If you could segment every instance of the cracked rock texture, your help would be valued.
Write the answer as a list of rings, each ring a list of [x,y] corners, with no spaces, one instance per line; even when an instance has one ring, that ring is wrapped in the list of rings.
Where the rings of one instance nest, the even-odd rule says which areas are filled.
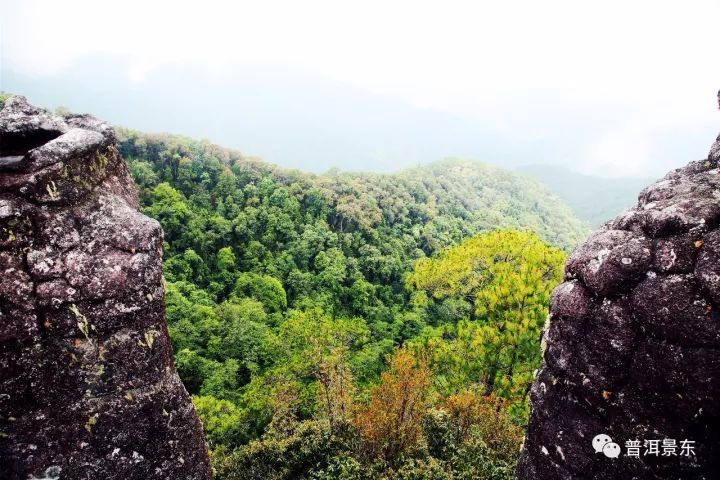
[[[61,118],[29,105],[23,97],[13,96],[0,112],[0,386],[0,479],[209,479],[210,469],[201,424],[174,368],[164,314],[164,295],[162,275],[162,229],[157,222],[139,213],[135,189],[125,163],[118,153],[113,129],[93,117],[81,115]]]
[[[604,226],[573,252],[566,264],[565,282],[554,291],[543,339],[544,360],[531,389],[531,416],[516,475],[520,480],[587,479],[720,479],[720,227],[720,136],[706,159],[676,170],[640,193],[638,204]],[[620,458],[609,458],[593,449],[592,440],[598,434],[608,434],[622,449]],[[627,457],[626,441],[660,440],[660,456],[645,454],[646,447],[641,445],[639,458]],[[662,440],[676,440],[678,455],[663,456]],[[681,440],[694,440],[695,455],[679,455]]]

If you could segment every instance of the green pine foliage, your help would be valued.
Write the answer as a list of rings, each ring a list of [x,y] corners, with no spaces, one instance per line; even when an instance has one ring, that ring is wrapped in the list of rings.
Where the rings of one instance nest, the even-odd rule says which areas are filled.
[[[485,164],[459,160],[448,160],[394,174],[329,173],[320,176],[282,169],[205,142],[175,136],[143,134],[120,129],[121,150],[137,183],[144,212],[160,221],[165,231],[164,258],[167,316],[177,369],[204,423],[218,479],[367,479],[510,479],[526,415],[528,388],[540,359],[538,338],[552,287],[559,281],[564,253],[584,237],[583,225],[550,193],[532,180]],[[391,407],[406,397],[417,399],[411,418]],[[397,437],[396,420],[408,434]]]

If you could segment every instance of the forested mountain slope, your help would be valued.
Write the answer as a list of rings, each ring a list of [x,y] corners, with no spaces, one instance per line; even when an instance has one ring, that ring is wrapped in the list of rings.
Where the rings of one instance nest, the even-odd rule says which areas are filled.
[[[398,229],[420,225],[425,228],[410,231],[419,240],[419,247],[429,254],[440,245],[481,231],[504,227],[529,228],[535,231],[545,240],[567,251],[584,238],[585,229],[568,208],[545,186],[531,178],[480,162],[458,159],[449,159],[391,174],[327,172],[323,175],[314,175],[281,168],[208,143],[171,135],[148,135],[121,129],[123,154],[137,166],[135,170],[139,183],[146,188],[164,180],[189,197],[201,190],[211,194],[214,200],[219,192],[211,192],[225,174],[234,173],[238,188],[266,179],[290,192],[305,205],[315,194],[321,194],[324,206],[328,208],[328,224],[335,232],[366,231],[380,226]],[[145,163],[149,163],[154,173],[146,178],[142,173],[150,173]],[[304,189],[299,195],[296,188]]]
[[[388,320],[391,309],[405,303],[403,279],[416,260],[476,234],[499,228],[530,229],[551,244],[568,251],[585,236],[584,227],[561,202],[540,184],[528,178],[478,162],[447,160],[394,174],[346,173],[330,172],[321,176],[286,170],[201,141],[174,136],[155,136],[120,130],[121,149],[140,188],[145,212],[161,221],[166,235],[166,274],[170,280],[187,280],[209,292],[218,301],[231,294],[230,271],[251,272],[272,277],[282,284],[290,307],[321,303],[328,311]]]
[[[540,357],[538,340],[552,288],[559,281],[564,253],[584,236],[584,227],[558,199],[536,181],[498,168],[462,160],[449,160],[392,174],[344,173],[333,171],[317,176],[283,169],[201,141],[120,130],[120,148],[138,184],[144,212],[160,221],[164,229],[167,318],[179,373],[205,424],[219,478],[398,478],[424,471],[463,472],[469,478],[510,478],[519,446],[519,428],[528,414],[526,394]],[[407,417],[404,397],[415,402]],[[450,423],[443,411],[460,416]],[[431,443],[444,434],[443,445]]]

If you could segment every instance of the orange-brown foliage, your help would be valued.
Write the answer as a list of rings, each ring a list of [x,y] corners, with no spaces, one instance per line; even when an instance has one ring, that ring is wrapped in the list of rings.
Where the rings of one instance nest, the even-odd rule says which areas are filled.
[[[408,349],[399,349],[389,360],[389,369],[382,374],[380,383],[371,390],[371,399],[368,406],[359,410],[355,417],[355,424],[362,436],[365,454],[371,458],[381,457],[391,463],[401,454],[418,445],[422,437],[422,420],[427,408],[427,395],[429,384],[429,373],[426,363],[417,359]]]

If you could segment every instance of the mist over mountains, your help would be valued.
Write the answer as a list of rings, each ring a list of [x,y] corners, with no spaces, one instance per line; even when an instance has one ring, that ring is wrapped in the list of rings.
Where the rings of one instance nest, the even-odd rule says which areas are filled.
[[[597,228],[614,217],[636,201],[639,191],[654,182],[654,178],[606,178],[578,173],[558,166],[542,165],[527,165],[519,167],[517,171],[535,178],[544,184],[567,205],[572,209],[576,216],[582,220],[590,227]]]
[[[392,173],[451,157],[480,160],[529,175],[543,182],[590,227],[598,227],[634,201],[637,192],[652,181],[675,157],[683,159],[705,141],[704,129],[690,124],[685,131],[675,131],[662,138],[662,145],[652,146],[658,153],[657,166],[636,178],[623,177],[623,172],[610,167],[602,169],[603,177],[582,173],[583,161],[577,157],[610,126],[621,124],[629,112],[617,104],[592,113],[568,110],[563,100],[529,99],[520,91],[516,103],[472,118],[434,109],[422,109],[396,99],[346,85],[297,69],[253,65],[233,66],[218,72],[177,63],[146,72],[134,72],[124,56],[89,56],[64,72],[50,76],[30,76],[7,68],[2,71],[2,89],[28,96],[33,102],[51,109],[62,106],[74,111],[87,111],[120,125],[148,132],[167,132],[205,139],[278,165],[320,174],[334,167],[343,171]],[[544,124],[532,123],[537,116],[548,119]]]
[[[37,104],[50,108],[65,106],[74,111],[88,111],[115,124],[149,132],[167,132],[203,138],[283,166],[319,173],[335,167],[345,171],[391,172],[448,157],[471,158],[509,168],[529,164],[555,164],[579,170],[587,167],[588,150],[598,141],[610,144],[597,148],[607,152],[609,164],[622,139],[599,140],[611,129],[621,126],[632,113],[625,105],[608,105],[594,108],[592,112],[570,105],[560,92],[548,92],[540,99],[520,90],[511,104],[488,105],[472,116],[416,107],[400,100],[339,83],[298,68],[249,65],[228,66],[219,72],[182,64],[171,64],[146,72],[136,71],[123,56],[102,55],[86,57],[61,73],[47,76],[31,76],[6,68],[2,72],[2,90],[24,95]],[[685,131],[676,129],[652,146],[658,174],[702,145],[709,132],[690,124]],[[607,175],[621,176],[624,172],[606,168]],[[704,152],[695,153],[699,159]]]

